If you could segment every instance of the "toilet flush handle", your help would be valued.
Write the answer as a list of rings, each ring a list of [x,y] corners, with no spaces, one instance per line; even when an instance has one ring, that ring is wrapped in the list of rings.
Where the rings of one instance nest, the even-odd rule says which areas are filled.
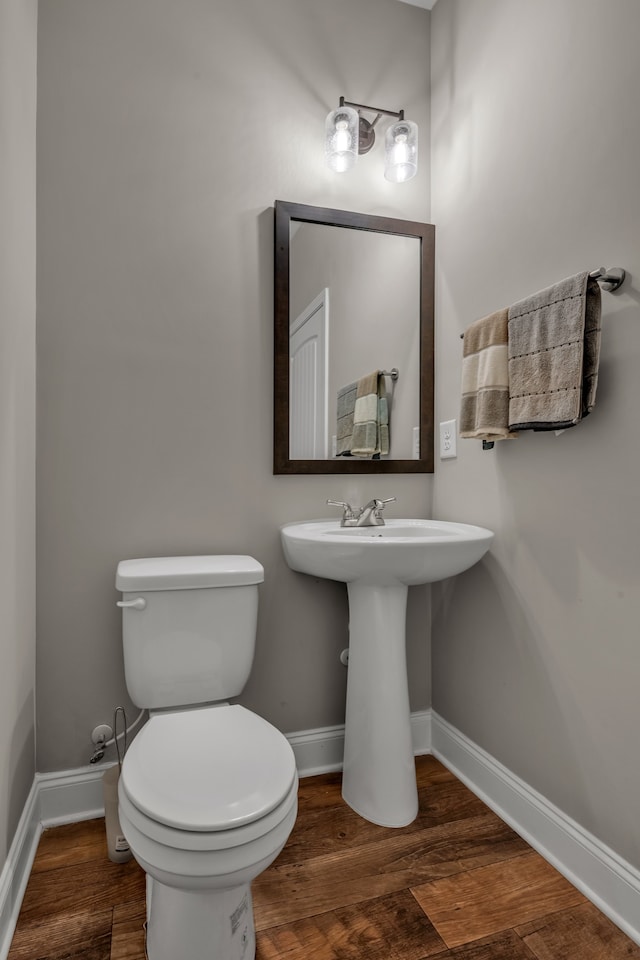
[[[116,604],[118,607],[125,608],[130,608],[138,610],[142,610],[146,608],[146,601],[143,597],[139,597],[133,600],[121,601],[117,601]]]

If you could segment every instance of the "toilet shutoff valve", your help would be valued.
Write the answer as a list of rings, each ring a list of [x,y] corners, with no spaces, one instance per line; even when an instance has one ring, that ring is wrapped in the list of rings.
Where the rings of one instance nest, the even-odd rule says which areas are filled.
[[[93,729],[91,738],[95,748],[90,760],[91,765],[97,763],[104,757],[107,742],[113,737],[113,729],[107,724],[100,724]]]

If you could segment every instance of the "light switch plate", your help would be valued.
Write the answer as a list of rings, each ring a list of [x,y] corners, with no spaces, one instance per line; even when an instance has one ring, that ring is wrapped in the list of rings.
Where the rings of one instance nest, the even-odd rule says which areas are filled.
[[[416,460],[420,459],[420,430],[419,426],[414,426],[412,429],[412,458]]]
[[[457,458],[457,430],[456,419],[452,420],[441,422],[439,426],[440,442],[440,459]]]

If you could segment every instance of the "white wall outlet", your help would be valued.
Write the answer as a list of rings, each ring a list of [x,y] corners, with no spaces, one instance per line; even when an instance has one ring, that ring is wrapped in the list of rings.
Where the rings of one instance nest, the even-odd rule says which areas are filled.
[[[416,460],[420,459],[420,427],[415,425],[412,429],[412,458]]]
[[[440,436],[440,459],[457,458],[457,432],[456,419],[452,420],[441,422],[439,426]]]

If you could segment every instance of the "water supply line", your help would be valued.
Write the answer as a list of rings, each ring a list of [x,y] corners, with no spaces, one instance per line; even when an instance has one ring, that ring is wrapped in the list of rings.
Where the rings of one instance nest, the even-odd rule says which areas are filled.
[[[121,774],[122,768],[122,761],[127,750],[127,726],[126,713],[123,706],[116,706],[114,713],[114,720],[113,724],[114,736],[114,740],[116,748],[118,765]],[[122,733],[119,737],[117,734],[117,723],[119,714],[122,714],[124,728]],[[119,740],[122,736],[124,740],[122,755],[121,756]]]

